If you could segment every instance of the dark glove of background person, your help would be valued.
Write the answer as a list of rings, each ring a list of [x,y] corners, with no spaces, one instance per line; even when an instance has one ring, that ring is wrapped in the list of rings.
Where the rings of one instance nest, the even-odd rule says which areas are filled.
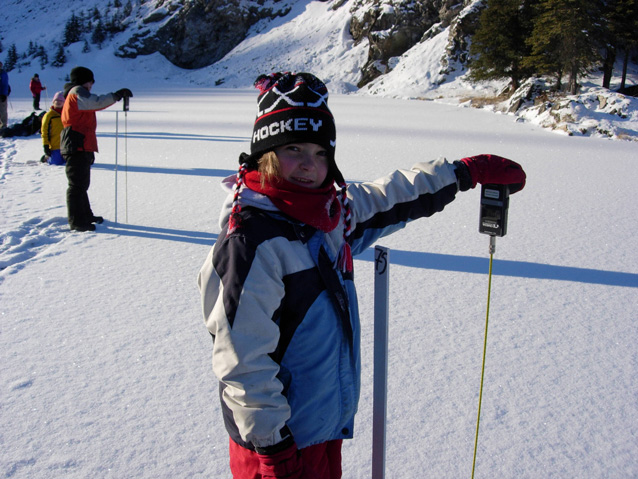
[[[127,97],[133,97],[132,91],[126,88],[124,88],[119,90],[113,93],[113,94],[116,100],[116,101],[120,101],[122,98]]]
[[[4,101],[3,102],[7,100],[7,96],[5,95],[0,95],[0,101]]]
[[[45,155],[50,157],[51,155],[51,151],[49,146],[48,145],[44,145],[43,147]]]
[[[312,471],[308,471],[304,469],[301,453],[294,442],[289,446],[283,450],[274,454],[258,454],[260,464],[259,469],[259,473],[263,479],[319,479]]]
[[[454,163],[457,168],[457,176],[459,180],[459,187],[461,191],[465,191],[476,186],[477,183],[484,184],[501,184],[510,185],[510,193],[516,193],[524,188],[526,181],[526,174],[519,164],[511,160],[495,155],[485,154],[464,158]]]

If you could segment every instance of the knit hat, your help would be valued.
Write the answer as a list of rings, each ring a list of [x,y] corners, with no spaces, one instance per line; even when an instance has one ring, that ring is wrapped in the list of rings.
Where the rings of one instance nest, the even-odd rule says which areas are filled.
[[[72,84],[79,85],[83,85],[88,82],[95,82],[93,72],[89,69],[85,67],[76,67],[71,70],[70,75],[70,80]]]
[[[249,169],[256,169],[258,159],[265,153],[281,146],[292,143],[315,143],[326,149],[331,166],[329,173],[333,179],[339,182],[344,180],[336,165],[334,158],[336,143],[336,130],[333,116],[328,107],[328,91],[325,84],[315,76],[309,73],[278,72],[267,75],[260,75],[253,84],[260,92],[258,99],[258,109],[251,140],[251,154],[240,157],[240,163],[247,163]]]
[[[64,103],[65,99],[64,94],[62,91],[57,91],[53,97],[52,102],[60,101],[60,102]]]
[[[227,231],[228,236],[240,226],[241,192],[245,180],[250,170],[257,169],[259,158],[265,153],[271,151],[277,147],[292,143],[315,143],[326,149],[329,161],[328,181],[338,183],[339,189],[338,196],[343,209],[343,242],[337,256],[336,264],[341,271],[351,274],[353,270],[352,254],[350,245],[352,230],[351,222],[352,218],[349,200],[347,196],[347,185],[335,162],[336,132],[334,119],[328,107],[328,90],[322,81],[310,73],[293,73],[285,72],[259,76],[253,85],[260,91],[258,98],[258,111],[253,130],[250,155],[243,153],[239,159],[240,165],[234,189],[232,208]]]

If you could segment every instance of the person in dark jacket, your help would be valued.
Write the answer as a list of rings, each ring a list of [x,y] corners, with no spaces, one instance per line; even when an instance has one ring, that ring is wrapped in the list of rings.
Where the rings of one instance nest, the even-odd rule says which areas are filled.
[[[259,89],[257,118],[253,130],[250,154],[241,154],[238,174],[223,181],[230,192],[220,214],[221,233],[199,272],[198,280],[205,323],[213,339],[213,371],[218,378],[224,423],[230,438],[230,468],[234,479],[341,479],[341,440],[353,437],[360,382],[360,332],[358,306],[353,278],[353,255],[360,254],[380,238],[402,229],[408,222],[440,212],[460,192],[474,187],[479,183],[509,184],[511,193],[524,188],[526,177],[522,167],[513,161],[493,155],[467,157],[451,163],[443,159],[415,164],[410,170],[400,170],[373,182],[347,185],[335,161],[336,127],[328,105],[328,90],[323,82],[309,73],[278,73],[260,76],[254,84]]]
[[[36,111],[41,109],[40,106],[41,92],[46,89],[46,86],[43,86],[39,78],[39,74],[35,74],[30,81],[29,87],[33,97],[33,107]]]
[[[61,138],[61,153],[66,163],[66,173],[68,181],[67,198],[68,221],[71,230],[82,231],[92,231],[96,229],[94,223],[102,223],[104,219],[100,216],[95,216],[90,206],[88,191],[90,184],[90,169],[95,159],[95,154],[98,150],[96,131],[97,124],[95,112],[106,108],[125,97],[133,97],[132,92],[126,88],[100,96],[90,93],[95,81],[93,73],[89,68],[79,66],[72,69],[70,73],[70,82],[64,86],[64,92],[65,100],[61,115],[63,127]]]
[[[7,72],[3,68],[3,64],[4,63],[0,62],[0,131],[8,127],[8,98],[11,92],[11,88],[9,82],[9,77]]]

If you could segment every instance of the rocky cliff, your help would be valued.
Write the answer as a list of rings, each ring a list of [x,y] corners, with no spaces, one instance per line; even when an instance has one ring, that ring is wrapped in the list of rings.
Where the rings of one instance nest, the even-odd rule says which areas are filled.
[[[166,2],[159,0],[142,21],[148,27],[132,35],[126,43],[119,47],[117,55],[124,57],[133,57],[159,52],[174,64],[182,68],[195,69],[214,64],[245,39],[251,28],[286,15],[289,11],[295,0],[174,0]],[[350,34],[356,44],[366,39],[369,45],[366,64],[361,65],[361,79],[358,86],[363,86],[391,69],[391,59],[399,56],[419,42],[436,34],[451,25],[451,33],[446,58],[441,58],[443,67],[450,69],[455,61],[464,64],[467,60],[467,48],[469,36],[474,30],[482,2],[467,0],[465,4],[450,0],[334,0],[332,6],[335,10],[347,5],[348,9],[341,9],[351,16]],[[467,4],[478,5],[468,14]]]
[[[141,21],[149,27],[140,32],[133,34],[125,44],[119,47],[116,53],[120,57],[130,58],[159,52],[172,63],[181,68],[196,69],[215,63],[246,38],[247,33],[252,26],[263,20],[270,20],[288,14],[292,0],[256,1],[226,0],[187,0],[173,3],[156,2],[158,6]]]

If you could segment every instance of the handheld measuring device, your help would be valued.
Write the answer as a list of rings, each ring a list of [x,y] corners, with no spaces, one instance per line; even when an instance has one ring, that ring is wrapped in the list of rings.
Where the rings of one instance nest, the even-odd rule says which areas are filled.
[[[481,233],[501,237],[506,235],[507,231],[507,227],[509,200],[509,185],[487,184],[482,186],[481,195],[479,231]]]

